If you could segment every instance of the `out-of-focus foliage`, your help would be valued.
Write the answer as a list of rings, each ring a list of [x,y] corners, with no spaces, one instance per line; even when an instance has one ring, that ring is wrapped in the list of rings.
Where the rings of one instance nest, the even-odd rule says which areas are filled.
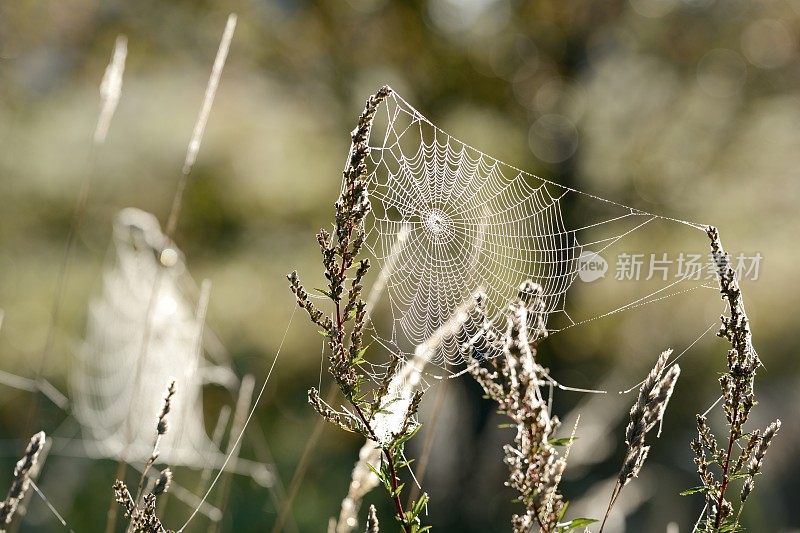
[[[779,417],[785,421],[744,515],[750,531],[796,531],[800,524],[797,510],[800,394],[795,313],[800,151],[800,4],[795,0],[682,0],[542,1],[460,0],[234,1],[42,2],[22,0],[0,6],[0,307],[6,312],[0,336],[1,370],[33,377],[44,346],[58,271],[74,205],[85,170],[98,103],[97,87],[117,33],[127,33],[129,56],[121,100],[105,146],[98,154],[97,170],[66,288],[64,306],[45,376],[66,391],[66,370],[85,329],[87,301],[100,289],[99,274],[110,253],[111,222],[118,209],[133,205],[165,219],[219,36],[229,10],[239,13],[239,26],[197,165],[190,181],[176,237],[194,277],[213,280],[208,322],[234,357],[237,372],[264,377],[294,306],[283,275],[289,271],[320,272],[313,232],[330,222],[352,127],[367,95],[387,82],[443,128],[489,154],[553,180],[652,212],[718,225],[729,250],[763,254],[760,279],[743,282],[756,345],[767,369],[758,376],[755,425]],[[428,431],[435,431],[424,488],[431,496],[429,521],[436,531],[503,531],[514,508],[512,491],[503,486],[502,444],[509,439],[475,384],[462,377],[431,389],[422,407],[418,454]],[[541,348],[555,378],[572,385],[620,390],[636,383],[666,346],[682,352],[723,308],[712,290],[690,299],[673,298],[554,336]],[[677,495],[696,483],[689,447],[695,417],[717,399],[717,373],[725,368],[725,343],[708,335],[681,359],[683,373],[641,479],[623,495],[614,513],[626,514],[629,531],[662,531],[670,521],[687,531],[702,507],[701,499]],[[305,391],[319,380],[320,336],[296,320],[242,450],[244,456],[272,456],[286,485],[316,421]],[[581,516],[601,514],[622,454],[622,428],[631,396],[556,394],[561,415],[577,404],[584,410],[562,490]],[[299,492],[287,531],[320,531],[337,512],[361,441],[326,428]],[[71,456],[51,453],[41,487],[76,531],[99,530],[104,523],[115,465]],[[233,478],[222,530],[265,531],[274,522],[281,490],[273,494],[243,478]],[[6,473],[25,444],[31,393],[0,387],[0,424]],[[77,433],[70,419],[43,400],[36,426],[56,437],[56,448]],[[32,501],[23,531],[55,531],[57,526],[40,500]],[[166,508],[166,524],[182,523],[190,510],[175,499]],[[226,390],[210,387],[204,400],[209,407],[232,402]],[[596,294],[577,290],[573,305],[604,309]],[[178,468],[175,481],[194,488],[198,475]],[[436,422],[425,425],[441,392],[444,406]],[[379,494],[370,496],[388,522],[390,510]],[[664,247],[681,247],[665,234]]]

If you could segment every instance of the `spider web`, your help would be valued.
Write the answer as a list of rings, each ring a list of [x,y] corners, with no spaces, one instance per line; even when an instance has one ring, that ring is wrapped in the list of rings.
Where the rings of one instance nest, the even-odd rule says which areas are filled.
[[[488,316],[497,324],[523,281],[530,279],[542,286],[543,313],[549,334],[629,308],[636,307],[677,294],[671,291],[680,279],[601,315],[575,320],[565,309],[568,291],[578,277],[584,255],[601,252],[656,220],[704,231],[705,225],[648,213],[543,179],[496,159],[460,141],[440,129],[393,91],[378,109],[370,135],[367,180],[372,212],[365,223],[367,249],[380,266],[379,288],[387,295],[390,310],[389,329],[381,328],[381,320],[373,320],[376,339],[391,349],[409,355],[409,348],[425,343],[478,291],[484,292]],[[448,366],[460,363],[457,334],[444,338],[431,358],[431,363]],[[579,216],[566,217],[567,210]]]
[[[161,443],[161,458],[174,464],[200,467],[217,463],[221,453],[208,436],[203,422],[202,383],[212,381],[230,385],[238,380],[228,367],[208,365],[202,356],[203,323],[181,288],[180,281],[186,270],[181,255],[163,234],[155,216],[129,207],[121,211],[114,220],[113,239],[114,265],[103,275],[103,292],[90,303],[85,339],[78,349],[70,374],[70,383],[76,417],[83,427],[85,447],[90,454],[105,457],[123,457],[130,462],[145,461],[152,452],[156,420],[168,382],[175,378],[177,392],[173,399],[168,431]],[[151,310],[150,299],[154,293],[156,297]],[[149,327],[149,335],[142,333]]]

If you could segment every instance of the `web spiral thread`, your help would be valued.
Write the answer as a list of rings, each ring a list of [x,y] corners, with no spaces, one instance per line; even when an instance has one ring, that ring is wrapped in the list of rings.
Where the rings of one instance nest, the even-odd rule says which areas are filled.
[[[370,138],[367,177],[372,213],[366,223],[368,251],[378,262],[391,310],[391,329],[384,337],[395,346],[418,346],[427,340],[478,290],[486,294],[486,314],[496,323],[524,280],[531,280],[541,285],[545,318],[565,311],[566,294],[578,275],[580,254],[586,249],[597,251],[655,219],[669,220],[702,229],[703,225],[654,215],[578,191],[532,175],[485,154],[442,131],[393,91],[378,111]],[[604,216],[588,224],[568,224],[564,212],[564,203],[577,199],[601,205]],[[445,339],[431,361],[438,364],[459,364],[458,335]],[[587,229],[592,229],[590,241],[583,238]]]

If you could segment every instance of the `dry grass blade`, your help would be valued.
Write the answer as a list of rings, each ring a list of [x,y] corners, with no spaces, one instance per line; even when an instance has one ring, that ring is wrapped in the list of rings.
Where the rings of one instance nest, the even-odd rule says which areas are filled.
[[[119,35],[116,40],[111,60],[105,71],[100,87],[101,101],[101,107],[93,138],[96,145],[104,144],[110,124],[119,102],[122,86],[122,82],[127,54],[127,36]]]
[[[42,377],[55,343],[57,326],[60,318],[66,283],[71,265],[72,253],[84,216],[95,172],[97,153],[98,148],[104,144],[109,127],[121,95],[122,81],[127,53],[127,39],[123,34],[117,37],[111,59],[106,69],[100,85],[101,106],[93,138],[93,143],[86,164],[67,236],[58,276],[45,343],[38,366],[35,382],[37,389],[43,392],[46,382]],[[28,429],[32,425],[39,407],[38,397],[33,401],[27,423]],[[66,402],[59,407],[66,409]]]

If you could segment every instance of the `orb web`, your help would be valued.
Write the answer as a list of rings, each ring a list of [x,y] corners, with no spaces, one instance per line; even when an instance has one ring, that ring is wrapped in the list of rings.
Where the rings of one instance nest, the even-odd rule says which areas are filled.
[[[373,323],[377,336],[406,354],[433,336],[478,290],[485,294],[486,314],[497,323],[522,282],[531,280],[541,285],[545,321],[555,314],[563,314],[566,327],[576,324],[565,310],[566,295],[578,275],[579,261],[584,250],[598,251],[656,219],[673,221],[703,230],[703,225],[656,215],[610,201],[543,179],[500,161],[460,141],[438,128],[393,91],[378,109],[370,135],[366,178],[372,212],[365,222],[367,249],[377,262],[391,313],[391,325],[388,331]],[[458,338],[454,335],[444,340],[431,359],[436,364],[459,364]],[[587,201],[596,205],[589,208],[595,218],[585,223],[567,223],[563,208],[566,201],[576,204]]]

